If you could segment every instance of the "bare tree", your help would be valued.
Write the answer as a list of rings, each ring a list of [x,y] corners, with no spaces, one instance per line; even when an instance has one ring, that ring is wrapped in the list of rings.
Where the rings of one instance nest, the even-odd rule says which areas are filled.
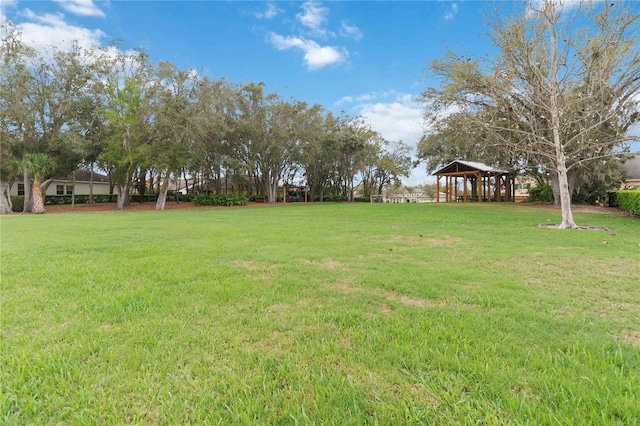
[[[441,87],[426,89],[420,97],[428,109],[424,117],[433,124],[443,119],[445,112],[453,108],[467,113],[469,126],[484,131],[486,142],[509,150],[524,163],[538,164],[551,172],[558,191],[562,213],[560,228],[576,228],[571,209],[570,180],[591,161],[611,155],[635,137],[628,134],[628,128],[638,121],[638,95],[640,91],[640,36],[638,15],[621,3],[578,4],[546,0],[527,3],[518,15],[508,18],[494,17],[490,37],[499,52],[494,58],[481,59],[459,56],[450,51],[445,58],[431,62],[430,71],[442,79]]]

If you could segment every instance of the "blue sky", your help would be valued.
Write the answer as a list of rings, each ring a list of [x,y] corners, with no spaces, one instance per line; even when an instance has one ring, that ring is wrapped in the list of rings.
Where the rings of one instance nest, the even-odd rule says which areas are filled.
[[[483,14],[492,10],[493,3],[478,1],[348,1],[344,2],[294,1],[115,1],[81,0],[32,1],[0,0],[2,16],[20,26],[25,39],[40,48],[48,44],[61,45],[73,39],[88,44],[106,44],[115,39],[123,40],[122,48],[144,47],[154,62],[166,59],[182,69],[192,68],[214,79],[223,77],[232,82],[264,82],[268,91],[313,104],[317,103],[334,112],[344,111],[353,116],[360,115],[388,140],[401,140],[415,148],[422,131],[422,107],[413,100],[427,85],[423,71],[429,61],[442,55],[448,46],[460,53],[482,55],[491,51]],[[427,181],[426,171],[419,167],[405,183],[413,185]]]

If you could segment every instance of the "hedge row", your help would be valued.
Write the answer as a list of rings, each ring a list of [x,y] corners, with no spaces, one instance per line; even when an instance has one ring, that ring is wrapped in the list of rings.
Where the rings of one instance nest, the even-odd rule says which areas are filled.
[[[68,194],[62,195],[45,195],[45,205],[57,205],[72,204],[72,195]],[[93,199],[95,203],[113,203],[117,201],[117,194],[94,194]],[[84,204],[89,203],[89,194],[76,194],[75,197],[75,204]]]
[[[609,193],[609,206],[618,206],[627,212],[634,215],[640,215],[640,190],[621,190],[617,191],[613,191]]]
[[[249,196],[245,194],[198,194],[193,197],[193,202],[197,205],[218,205],[222,206],[245,205],[249,200]]]
[[[72,195],[68,194],[61,194],[57,195],[45,195],[45,205],[68,205],[72,204]],[[113,203],[117,202],[117,194],[94,194],[93,199],[95,203]],[[131,194],[131,202],[156,202],[157,198],[157,194],[147,194],[143,195],[135,194]],[[24,196],[11,196],[12,208],[13,212],[22,212],[24,204]],[[89,194],[77,194],[75,197],[75,204],[89,204]],[[193,195],[189,194],[190,195],[180,195],[180,201],[192,201]],[[175,200],[175,194],[168,194],[167,199],[170,200]]]

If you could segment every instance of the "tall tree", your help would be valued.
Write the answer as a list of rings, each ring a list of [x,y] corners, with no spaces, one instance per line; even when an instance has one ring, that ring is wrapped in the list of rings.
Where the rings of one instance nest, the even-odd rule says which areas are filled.
[[[4,136],[7,144],[11,145],[10,154],[22,162],[23,180],[25,191],[25,211],[30,211],[32,205],[29,193],[31,168],[27,167],[27,156],[34,154],[45,154],[55,162],[55,169],[50,171],[51,175],[68,175],[76,168],[82,157],[78,148],[77,139],[71,130],[71,125],[77,117],[80,105],[87,96],[87,89],[96,79],[92,50],[83,48],[77,43],[73,43],[68,50],[61,50],[55,47],[50,47],[47,53],[39,53],[25,46],[21,39],[21,34],[9,23],[4,23],[3,28],[2,48],[3,58],[3,69],[0,87],[2,102],[1,110]],[[38,183],[45,193],[51,179]]]
[[[354,202],[355,177],[363,170],[366,164],[366,158],[376,140],[377,134],[359,118],[352,119],[348,117],[343,117],[340,124],[340,134],[337,140],[339,153],[337,166],[338,180],[341,184],[343,189],[342,194],[346,197],[349,202]]]
[[[38,214],[45,213],[45,205],[43,192],[40,186],[40,180],[56,168],[55,160],[46,154],[40,153],[28,154],[25,159],[25,163],[28,170],[33,177],[32,193],[33,207],[32,212]]]
[[[235,158],[233,154],[236,149],[235,143],[240,143],[242,139],[234,137],[234,132],[238,117],[237,107],[239,94],[238,90],[224,79],[216,80],[211,80],[205,77],[196,82],[196,100],[193,106],[195,109],[192,129],[195,133],[189,152],[189,169],[193,174],[208,179],[214,179],[216,183],[216,192],[221,192],[223,177],[228,180],[229,174],[246,176],[247,172],[243,169],[244,161]],[[237,152],[243,152],[239,147]]]
[[[155,169],[160,185],[156,206],[156,210],[164,210],[169,182],[179,180],[182,167],[186,164],[188,156],[188,147],[195,134],[193,131],[195,115],[194,103],[195,99],[195,74],[190,71],[180,71],[174,65],[167,62],[160,62],[157,73],[161,86],[155,108],[153,125],[155,134],[150,154],[151,158],[149,162]]]
[[[154,102],[158,84],[152,78],[152,71],[147,61],[147,55],[143,52],[137,52],[133,55],[126,56],[122,53],[116,60],[112,77],[108,80],[107,98],[103,113],[103,117],[108,127],[108,135],[105,140],[105,149],[101,156],[101,160],[109,170],[111,178],[115,184],[118,192],[117,209],[122,210],[129,202],[134,179],[140,172],[148,167],[149,152],[151,139],[154,135],[151,130],[153,114],[151,106]]]
[[[590,162],[607,156],[633,138],[626,130],[638,120],[638,94],[640,90],[640,37],[638,15],[621,3],[565,4],[550,0],[526,3],[518,15],[504,18],[496,16],[491,24],[492,30],[490,37],[499,52],[494,58],[474,59],[449,52],[444,58],[432,62],[429,68],[433,75],[442,78],[442,85],[424,90],[421,97],[427,108],[425,116],[428,123],[440,122],[447,111],[455,108],[466,113],[472,127],[482,129],[487,136],[488,143],[503,147],[526,163],[536,163],[550,171],[557,185],[562,214],[561,228],[576,228],[572,213],[570,183],[571,175]]]
[[[29,152],[27,146],[33,137],[33,128],[35,109],[30,106],[30,96],[33,89],[33,78],[31,70],[37,62],[36,51],[28,47],[22,42],[20,32],[8,22],[2,24],[2,41],[0,53],[2,64],[0,75],[0,115],[2,128],[0,130],[0,178],[3,188],[2,195],[3,199],[2,206],[4,212],[10,204],[8,183],[22,178],[25,190],[25,211],[30,211],[31,199],[30,181],[27,168],[25,155]]]
[[[323,201],[324,192],[326,187],[330,184],[334,170],[337,143],[338,121],[331,113],[325,113],[320,110],[316,110],[309,117],[305,131],[299,148],[297,162],[302,166],[309,190],[309,197],[312,201],[316,199]]]

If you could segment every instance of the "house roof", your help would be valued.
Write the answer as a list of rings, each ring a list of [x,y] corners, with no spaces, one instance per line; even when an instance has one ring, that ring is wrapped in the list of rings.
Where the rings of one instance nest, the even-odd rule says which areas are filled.
[[[633,157],[624,162],[620,167],[620,170],[626,174],[626,178],[634,180],[640,179],[640,152],[636,152],[631,154]]]
[[[91,171],[82,169],[75,170],[75,182],[91,182]],[[93,171],[93,183],[109,183],[109,177],[100,173]],[[53,179],[56,181],[66,181],[73,182],[73,173],[65,177],[57,177]]]
[[[451,173],[464,172],[480,171],[484,173],[501,174],[507,174],[510,172],[495,168],[482,163],[469,161],[455,160],[436,171],[432,174],[434,175]]]

